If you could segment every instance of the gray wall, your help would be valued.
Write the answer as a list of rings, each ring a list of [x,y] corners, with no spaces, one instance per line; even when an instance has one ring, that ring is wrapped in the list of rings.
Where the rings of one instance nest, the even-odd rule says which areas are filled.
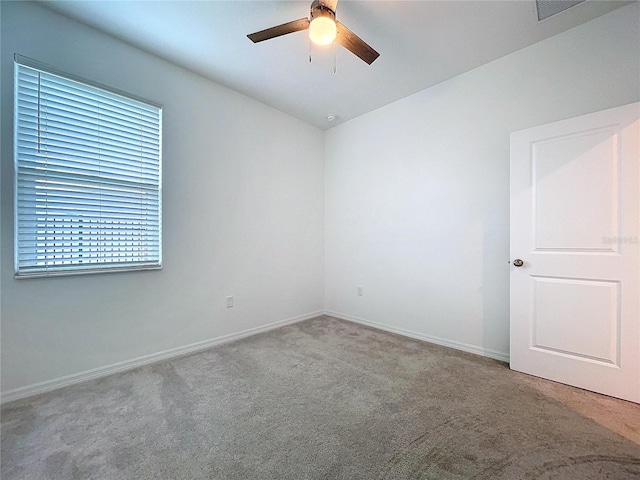
[[[1,182],[2,388],[3,392],[272,323],[322,311],[323,297],[323,133],[318,129],[39,6],[17,2],[1,2]],[[163,231],[164,269],[158,271],[19,280],[13,279],[13,53],[36,59],[63,71],[163,103]],[[235,307],[225,309],[225,295],[235,296]]]
[[[329,130],[325,139],[325,309],[342,317],[364,321],[429,340],[504,359],[509,353],[509,134],[513,131],[640,100],[640,5],[635,3]],[[356,296],[356,285],[364,286],[364,296]]]

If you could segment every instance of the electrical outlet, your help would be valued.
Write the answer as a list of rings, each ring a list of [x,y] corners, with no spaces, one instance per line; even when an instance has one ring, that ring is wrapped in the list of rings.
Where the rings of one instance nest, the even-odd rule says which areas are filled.
[[[361,286],[357,286],[357,288],[356,292],[358,296],[363,296],[363,287]]]
[[[226,307],[229,308],[233,307],[233,296],[227,296],[226,299]]]

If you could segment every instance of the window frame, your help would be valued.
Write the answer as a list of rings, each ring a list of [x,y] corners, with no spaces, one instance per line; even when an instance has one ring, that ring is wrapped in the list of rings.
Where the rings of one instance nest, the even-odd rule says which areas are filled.
[[[14,278],[19,279],[62,276],[154,270],[160,270],[163,266],[163,231],[162,227],[163,219],[162,213],[163,199],[163,179],[162,175],[163,155],[162,147],[163,141],[163,107],[161,103],[143,98],[118,89],[61,71],[43,63],[15,53],[13,77],[14,82],[13,141],[13,162],[14,172],[13,176],[14,226]],[[148,264],[128,265],[124,262],[114,263],[107,266],[100,266],[95,263],[85,266],[81,264],[72,264],[62,267],[58,266],[50,267],[45,266],[40,269],[20,267],[19,260],[19,207],[18,196],[19,192],[18,145],[18,126],[19,122],[18,107],[18,91],[19,87],[18,76],[19,66],[26,67],[73,82],[93,88],[156,108],[158,113],[158,159],[157,172],[158,176],[157,195],[158,199],[157,210],[158,219],[157,232],[157,261]],[[109,181],[102,178],[104,185],[109,185]]]

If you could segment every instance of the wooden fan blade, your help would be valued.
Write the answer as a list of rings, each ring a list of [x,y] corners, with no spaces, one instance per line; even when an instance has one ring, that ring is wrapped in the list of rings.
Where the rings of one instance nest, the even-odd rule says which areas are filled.
[[[378,58],[380,54],[360,38],[348,29],[341,23],[338,21],[336,22],[337,28],[337,35],[335,41],[356,55],[368,64],[370,64]]]
[[[308,18],[304,18],[297,20],[273,27],[247,35],[247,37],[255,43],[274,38],[280,36],[299,31],[304,30],[309,28],[309,24],[310,22]]]

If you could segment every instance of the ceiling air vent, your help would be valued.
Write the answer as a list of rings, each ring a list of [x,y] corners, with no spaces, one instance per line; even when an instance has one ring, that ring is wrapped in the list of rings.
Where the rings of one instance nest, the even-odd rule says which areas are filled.
[[[536,0],[538,19],[540,21],[570,8],[576,5],[584,2],[586,0]]]

